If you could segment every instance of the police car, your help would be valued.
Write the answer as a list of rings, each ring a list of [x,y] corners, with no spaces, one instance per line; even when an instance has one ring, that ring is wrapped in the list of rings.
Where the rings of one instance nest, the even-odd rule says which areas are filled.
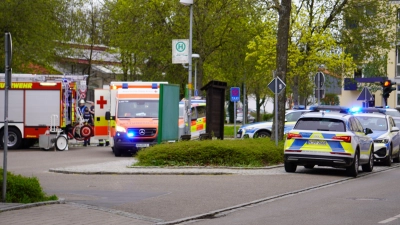
[[[379,113],[357,113],[353,115],[355,115],[362,124],[364,128],[368,127],[374,132],[368,135],[373,138],[374,142],[374,154],[375,160],[383,162],[387,166],[391,166],[392,160],[397,163],[400,162],[400,134],[399,129],[396,125],[394,120],[391,116]]]
[[[255,122],[257,123],[247,124],[240,127],[237,133],[237,138],[261,138],[270,137],[271,135],[272,130],[273,122]],[[286,133],[293,128],[297,120],[301,115],[305,113],[310,112],[310,110],[306,109],[302,110],[286,110],[285,118],[285,122],[284,133]]]
[[[374,164],[373,150],[374,146],[373,139],[367,135],[373,132],[368,128],[364,129],[362,125],[354,115],[337,112],[331,112],[321,111],[319,112],[312,112],[304,114],[300,117],[292,130],[288,132],[284,147],[284,165],[286,172],[295,172],[299,165],[303,166],[306,168],[312,168],[316,165],[321,166],[328,166],[338,168],[345,168],[349,176],[357,177],[359,165],[361,165],[364,172],[372,172]]]

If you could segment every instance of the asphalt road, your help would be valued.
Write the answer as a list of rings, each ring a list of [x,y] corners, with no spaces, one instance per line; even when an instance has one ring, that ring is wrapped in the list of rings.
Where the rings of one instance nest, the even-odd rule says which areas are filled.
[[[198,221],[199,224],[234,224],[237,220],[242,222],[237,224],[308,224],[307,216],[313,213],[311,209],[318,209],[327,214],[329,210],[324,212],[323,209],[334,209],[333,213],[329,215],[331,219],[350,217],[347,212],[356,204],[362,204],[366,202],[391,203],[391,201],[369,200],[359,200],[355,198],[365,198],[390,199],[389,192],[383,191],[386,182],[394,186],[400,170],[396,168],[391,171],[383,172],[355,179],[347,177],[344,170],[338,170],[327,168],[309,170],[299,168],[297,173],[292,174],[286,173],[282,167],[276,168],[270,173],[263,175],[209,175],[96,175],[63,174],[49,172],[49,168],[56,168],[85,165],[115,161],[126,161],[129,157],[116,158],[108,147],[76,147],[64,152],[44,151],[39,149],[19,150],[9,150],[8,155],[8,171],[26,176],[36,176],[47,194],[56,194],[59,198],[64,198],[68,204],[83,205],[102,211],[109,211],[103,213],[112,213],[112,211],[125,212],[139,220],[143,219],[143,224],[148,224],[148,221],[161,224],[176,224],[194,220],[204,215],[208,217],[212,215],[225,215],[224,217]],[[375,217],[375,221],[391,216],[396,216],[396,210],[388,211],[381,217]],[[302,213],[307,213],[301,221],[287,215]],[[400,198],[395,190],[391,190],[394,198]],[[325,184],[331,184],[321,189],[315,188]],[[3,163],[3,152],[0,150],[0,159]],[[362,192],[356,194],[354,190],[361,188]],[[393,174],[386,178],[382,174]],[[293,219],[282,220],[288,216]],[[358,215],[359,211],[355,211],[353,215]],[[362,189],[367,182],[372,182]],[[367,195],[369,189],[373,194]],[[378,166],[376,170],[384,168]],[[266,219],[272,223],[265,223]],[[317,224],[324,224],[315,220]],[[360,171],[361,175],[366,174]],[[346,190],[347,194],[343,195]]]

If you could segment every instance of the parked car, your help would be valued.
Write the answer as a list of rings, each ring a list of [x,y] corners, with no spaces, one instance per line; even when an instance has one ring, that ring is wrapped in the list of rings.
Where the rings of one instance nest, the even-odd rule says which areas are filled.
[[[237,113],[236,120],[236,122],[241,123],[243,122],[243,113]],[[248,118],[247,122],[249,123],[253,123],[255,121],[255,117],[254,117],[249,114],[248,115],[247,119]]]
[[[368,135],[374,140],[374,157],[376,161],[381,161],[387,166],[391,166],[392,160],[397,163],[400,162],[400,134],[399,129],[396,125],[392,117],[388,115],[377,113],[372,114],[370,113],[361,113],[357,114],[354,114],[359,121],[360,121],[364,128],[369,128],[374,132]]]
[[[246,125],[240,127],[237,133],[237,138],[261,138],[270,137],[271,135],[273,122],[272,121],[264,122],[258,122],[250,124],[246,124]],[[310,110],[287,110],[285,116],[285,125],[284,129],[285,133],[293,128],[298,118],[303,114],[307,112],[310,112]]]
[[[360,164],[364,172],[372,172],[374,164],[374,140],[368,135],[374,132],[369,128],[364,128],[358,119],[353,115],[344,113],[320,111],[307,113],[301,116],[292,130],[288,132],[284,147],[284,163],[285,171],[292,173],[296,171],[297,166],[301,165],[308,169],[312,169],[315,165],[322,166],[328,166],[336,168],[345,168],[349,176],[357,177]]]

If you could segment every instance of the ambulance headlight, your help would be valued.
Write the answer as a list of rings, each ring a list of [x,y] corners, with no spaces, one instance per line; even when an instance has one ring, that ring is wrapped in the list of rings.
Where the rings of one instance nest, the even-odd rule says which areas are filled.
[[[119,132],[126,132],[126,129],[125,128],[120,126],[116,126],[116,131]]]

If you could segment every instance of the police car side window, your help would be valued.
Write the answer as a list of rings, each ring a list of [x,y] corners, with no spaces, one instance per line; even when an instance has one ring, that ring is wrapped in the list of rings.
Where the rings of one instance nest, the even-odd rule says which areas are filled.
[[[396,125],[392,117],[389,118],[390,124],[390,128],[397,126]]]
[[[350,118],[349,121],[350,129],[354,132],[358,132],[358,130],[357,126],[354,121],[354,118]]]
[[[193,120],[197,119],[197,111],[196,107],[192,107],[191,112],[191,120]]]
[[[363,127],[359,120],[355,118],[354,120],[356,124],[358,132],[363,132]]]

